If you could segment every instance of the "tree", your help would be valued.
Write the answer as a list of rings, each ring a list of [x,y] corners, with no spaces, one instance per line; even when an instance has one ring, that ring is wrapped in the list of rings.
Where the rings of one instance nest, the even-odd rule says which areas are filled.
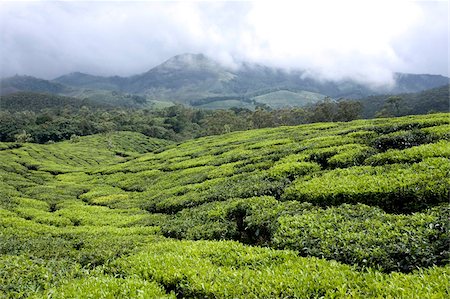
[[[389,108],[389,105],[392,111],[393,111],[395,116],[399,116],[400,114],[400,105],[402,104],[403,100],[403,98],[399,96],[391,96],[386,100],[385,105],[386,107],[386,104]]]
[[[311,113],[310,117],[309,122],[329,122],[334,121],[337,114],[337,107],[336,103],[330,98],[328,97],[323,100],[322,101],[317,103],[313,106],[309,108],[309,109]]]
[[[15,141],[19,143],[22,143],[29,142],[33,141],[33,137],[32,139],[31,134],[29,134],[24,130],[22,130],[22,132],[18,134],[15,135]]]
[[[246,130],[251,127],[249,123],[245,118],[238,116],[231,110],[216,110],[213,114],[208,116],[201,121],[201,125],[203,133],[202,135],[210,135],[221,134],[233,131],[242,130]]]
[[[337,103],[337,114],[335,120],[338,121],[349,121],[357,119],[361,117],[362,109],[362,105],[360,102],[348,100],[342,100]]]
[[[259,128],[272,127],[275,125],[273,117],[273,115],[271,112],[264,109],[257,108],[254,112],[253,112],[251,120],[252,118],[253,127],[255,128]]]

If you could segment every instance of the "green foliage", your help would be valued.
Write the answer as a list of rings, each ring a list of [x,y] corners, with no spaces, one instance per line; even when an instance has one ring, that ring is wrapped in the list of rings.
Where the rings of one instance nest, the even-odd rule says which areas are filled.
[[[329,98],[325,98],[323,101],[319,102],[311,108],[310,122],[343,121],[349,121],[360,118],[362,107],[361,103],[356,101],[346,100],[341,100],[337,102],[333,101]]]
[[[269,175],[276,178],[286,177],[292,180],[299,176],[301,176],[310,173],[319,171],[321,168],[319,164],[312,162],[295,162],[287,163],[276,163],[273,167],[269,169]]]
[[[449,277],[448,192],[450,188],[449,147],[446,129],[450,123],[448,114],[433,115],[333,123],[324,123],[236,132],[190,140],[177,144],[131,132],[119,132],[76,137],[69,141],[42,145],[29,143],[0,143],[0,297],[13,298],[121,297],[268,298],[334,298],[339,297],[374,298],[446,298]],[[181,120],[196,116],[177,106],[164,111],[166,118],[177,118],[169,124],[183,127]],[[393,143],[404,148],[390,148]]]
[[[365,163],[369,165],[382,165],[392,163],[410,163],[419,162],[427,158],[434,157],[441,157],[450,158],[450,142],[443,140],[435,143],[422,145],[409,148],[402,150],[391,149],[386,152],[378,154],[366,159]]]
[[[70,107],[78,109],[85,105],[88,105],[94,107],[101,107],[103,106],[88,100],[83,100],[71,97],[62,96],[53,94],[47,94],[31,92],[18,92],[18,93],[0,96],[0,110],[6,110],[15,111],[28,110],[37,112],[41,110],[49,108],[50,109]],[[51,113],[43,113],[36,119],[37,123],[45,123],[52,120]],[[103,107],[107,107],[106,103]]]
[[[359,166],[343,169],[332,170],[321,175],[298,179],[284,192],[284,199],[307,201],[324,206],[333,205],[338,205],[342,203],[363,203],[378,206],[390,212],[405,212],[418,211],[431,206],[435,204],[448,201],[450,182],[449,174],[450,168],[450,161],[445,158],[429,158],[410,166],[398,164],[374,167],[364,166]]]
[[[81,299],[86,298],[98,299],[109,298],[120,298],[124,299],[131,298],[176,298],[174,294],[167,295],[164,290],[158,283],[141,279],[126,279],[100,275],[96,276],[89,276],[81,278],[69,280],[57,288],[52,288],[42,294],[44,297],[57,298],[77,298]]]
[[[442,233],[439,218],[449,214],[444,212],[439,216],[434,213],[418,213],[410,216],[386,214],[380,209],[363,205],[346,205],[303,212],[298,215],[278,217],[279,226],[273,238],[274,246],[280,248],[287,248],[296,250],[303,256],[314,256],[341,261],[348,264],[355,264],[361,267],[376,267],[386,271],[395,271],[408,272],[418,267],[428,267],[432,265],[444,265],[448,260],[448,251],[443,250],[442,243],[450,237],[448,230]]]
[[[32,141],[31,134],[29,134],[24,130],[22,130],[22,132],[14,136],[15,138],[15,142],[20,143],[30,142]]]
[[[408,148],[419,145],[429,143],[434,141],[432,136],[420,130],[412,130],[410,131],[398,131],[388,134],[379,137],[373,140],[373,146],[377,149],[381,151],[385,151],[389,149],[403,149]]]
[[[61,261],[37,259],[31,259],[25,255],[14,256],[2,255],[0,258],[0,297],[5,298],[28,298],[34,295],[61,283],[65,279],[72,277],[81,271],[78,266],[66,261]]]
[[[449,87],[448,82],[443,82],[442,86],[415,93],[404,93],[397,96],[402,100],[398,101],[392,101],[388,102],[392,96],[388,95],[371,96],[359,100],[363,106],[363,116],[366,118],[371,118],[377,115],[383,117],[387,117],[396,115],[423,114],[429,113],[433,111],[448,112],[449,108],[448,98],[449,100]]]
[[[202,239],[219,240],[232,239],[251,244],[270,244],[271,240],[276,224],[276,219],[281,215],[288,215],[298,213],[306,209],[310,209],[311,205],[307,203],[291,202],[279,202],[275,198],[266,196],[241,199],[232,199],[222,202],[215,202],[204,204],[198,207],[185,209],[170,217],[170,219],[162,219],[158,222],[152,224],[160,225],[162,233],[166,236],[181,239],[190,239],[197,240]]]
[[[398,297],[445,297],[448,273],[448,267],[417,271],[409,275],[394,273],[387,276],[374,271],[357,272],[353,268],[336,263],[312,258],[300,258],[294,252],[273,250],[255,247],[247,247],[235,242],[181,241],[167,241],[151,244],[141,253],[117,262],[117,272],[124,276],[156,281],[166,288],[175,292],[178,297],[207,298],[324,298],[347,297],[357,298]]]
[[[82,136],[120,131],[132,131],[151,137],[162,139],[179,141],[195,137],[220,134],[257,128],[274,127],[285,125],[296,125],[304,123],[335,120],[340,121],[349,121],[359,117],[357,106],[358,102],[342,101],[336,104],[336,114],[327,118],[321,116],[322,111],[316,109],[316,105],[310,107],[273,110],[233,108],[222,110],[211,111],[188,108],[178,104],[160,109],[147,109],[108,107],[101,104],[97,105],[87,101],[51,95],[27,93],[0,97],[0,102],[5,108],[0,113],[0,141],[16,141],[16,135],[24,136],[24,130],[27,137],[20,137],[18,141],[25,142],[47,143],[56,141],[69,140],[74,136]],[[100,103],[114,101],[114,97],[108,96]]]

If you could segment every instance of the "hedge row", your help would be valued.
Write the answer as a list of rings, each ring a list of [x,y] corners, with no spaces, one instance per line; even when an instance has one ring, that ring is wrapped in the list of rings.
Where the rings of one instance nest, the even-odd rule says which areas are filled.
[[[450,186],[450,160],[446,158],[428,158],[421,162],[410,165],[396,164],[372,167],[368,166],[359,166],[343,169],[336,169],[314,176],[299,178],[285,191],[283,198],[287,200],[294,200],[305,201],[324,206],[337,205],[344,203],[361,203],[378,206],[389,212],[397,212],[401,213],[419,211],[439,203],[448,202]]]
[[[389,274],[381,274],[375,271],[359,272],[350,267],[333,262],[311,258],[301,258],[293,251],[279,251],[270,249],[244,246],[236,242],[224,241],[166,241],[151,244],[140,253],[114,262],[114,274],[123,277],[138,278],[157,282],[175,293],[178,298],[377,298],[447,298],[448,277],[450,268],[431,268],[427,270],[420,270],[408,275],[395,273]]]

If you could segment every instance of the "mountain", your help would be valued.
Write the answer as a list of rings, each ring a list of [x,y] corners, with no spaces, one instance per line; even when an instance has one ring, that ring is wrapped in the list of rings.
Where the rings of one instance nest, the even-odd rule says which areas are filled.
[[[176,56],[172,58],[143,74],[130,77],[129,83],[125,90],[129,92],[147,94],[151,99],[173,100],[184,103],[188,103],[192,100],[214,96],[235,95],[227,86],[227,82],[234,79],[235,75],[228,69],[222,66],[218,63],[208,58],[202,54],[185,54]]]
[[[104,77],[96,76],[80,73],[72,73],[51,81],[37,78],[30,76],[18,76],[2,79],[0,82],[0,96],[4,96],[2,100],[7,102],[1,104],[10,107],[16,107],[8,109],[17,109],[22,105],[23,110],[35,106],[38,110],[44,108],[51,107],[51,103],[55,103],[56,106],[66,105],[63,103],[76,106],[83,102],[83,105],[106,106],[113,106],[135,108],[151,107],[155,104],[160,105],[155,101],[150,101],[143,95],[125,93],[120,91],[120,87],[121,79],[126,80],[125,78],[117,77]],[[8,95],[12,95],[12,97],[4,97]],[[168,106],[165,102],[163,106]]]
[[[438,75],[418,74],[414,74],[396,73],[394,78],[395,78],[396,85],[392,91],[392,93],[406,93],[422,91],[424,90],[442,86],[450,84],[449,78],[444,76]]]
[[[109,77],[95,76],[79,72],[75,72],[57,78],[52,81],[60,83],[67,85],[73,86],[79,88],[98,89],[103,90],[113,90],[117,91],[121,89],[126,83],[128,79],[121,77],[117,76]]]
[[[196,105],[204,99],[210,99],[216,97],[228,101],[233,100],[237,97],[249,99],[276,91],[284,90],[295,93],[312,92],[324,97],[329,96],[335,98],[360,98],[372,95],[390,93],[415,92],[448,84],[449,78],[437,75],[420,75],[396,73],[394,77],[396,84],[392,89],[382,88],[376,90],[353,80],[325,81],[310,77],[302,70],[287,71],[280,68],[275,68],[257,64],[243,63],[239,68],[232,68],[222,65],[202,54],[184,54],[175,56],[144,73],[126,78],[122,77],[101,77],[78,73],[73,73],[58,78],[54,81],[76,87],[108,89],[131,93],[145,94],[151,99],[173,101]]]
[[[0,82],[0,95],[4,95],[22,91],[36,92],[45,93],[60,94],[70,92],[73,88],[70,87],[57,82],[37,78],[30,76],[19,76],[18,75],[3,79]]]
[[[253,107],[259,103],[263,103],[275,108],[294,106],[302,106],[310,102],[312,92],[315,99],[321,99],[327,96],[334,98],[351,98],[356,99],[374,95],[418,92],[427,89],[438,87],[449,83],[449,78],[438,75],[394,74],[395,84],[393,88],[379,88],[375,89],[353,80],[327,81],[312,77],[302,70],[293,70],[289,71],[257,64],[244,63],[239,67],[233,68],[225,66],[213,60],[202,54],[181,54],[173,57],[144,73],[128,77],[113,76],[109,77],[95,76],[78,72],[67,74],[50,81],[28,77],[14,77],[2,80],[3,91],[8,93],[21,90],[56,93],[77,96],[85,93],[78,90],[101,91],[101,95],[105,100],[113,92],[128,94],[139,94],[149,101],[171,101],[201,107],[207,104],[213,108],[234,106]],[[277,103],[269,101],[275,96]],[[69,94],[67,88],[75,89]],[[286,100],[278,97],[287,96]]]

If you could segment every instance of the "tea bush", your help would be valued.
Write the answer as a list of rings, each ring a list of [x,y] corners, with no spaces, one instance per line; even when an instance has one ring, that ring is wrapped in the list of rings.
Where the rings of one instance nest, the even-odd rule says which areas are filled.
[[[375,167],[365,166],[359,166],[343,169],[337,169],[326,172],[321,175],[298,179],[284,193],[283,198],[290,200],[306,201],[324,206],[346,203],[363,203],[378,206],[389,212],[406,212],[419,211],[435,204],[448,201],[450,182],[449,172],[450,168],[450,160],[445,158],[428,158],[421,162],[410,165],[395,164]]]
[[[442,140],[435,143],[411,147],[403,150],[389,150],[383,153],[378,154],[366,159],[364,164],[371,165],[381,165],[393,163],[410,163],[419,162],[427,158],[434,157],[441,157],[450,158],[450,142]]]
[[[48,144],[0,143],[0,297],[11,298],[129,298],[184,298],[447,298],[449,277],[448,192],[450,185],[448,129],[450,122],[449,113],[356,121],[342,123],[324,123],[238,132],[186,141],[178,144],[152,139],[139,134],[122,132],[74,138],[70,141]]]
[[[279,226],[273,237],[274,246],[278,248],[287,248],[296,250],[303,256],[315,256],[339,261],[364,267],[374,267],[384,271],[393,271],[408,272],[420,267],[428,267],[434,265],[445,265],[448,260],[448,251],[443,250],[441,244],[450,238],[449,231],[441,227],[438,214],[418,213],[410,216],[386,214],[380,209],[363,205],[345,205],[337,207],[307,211],[297,215],[278,217]],[[447,212],[439,216],[443,217]]]
[[[344,297],[363,298],[390,297],[394,298],[403,297],[445,298],[447,292],[445,287],[449,283],[444,279],[449,275],[450,268],[446,267],[417,271],[412,274],[382,274],[371,270],[367,272],[357,272],[353,268],[333,262],[311,258],[302,258],[289,251],[279,251],[255,247],[247,247],[235,242],[223,241],[218,242],[204,241],[166,241],[151,244],[141,253],[119,260],[115,264],[116,274],[125,277],[137,277],[158,282],[168,290],[174,291],[178,297],[204,298],[329,298]]]

